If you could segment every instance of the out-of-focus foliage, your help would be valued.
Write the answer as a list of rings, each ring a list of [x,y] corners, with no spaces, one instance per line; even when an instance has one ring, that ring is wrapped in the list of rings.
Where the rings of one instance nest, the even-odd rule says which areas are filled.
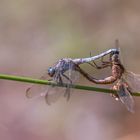
[[[120,41],[120,48],[121,46],[123,60],[128,69],[134,71],[132,72],[140,73],[139,59],[140,31],[140,7],[139,9],[140,2],[135,0],[58,0],[60,1],[52,0],[12,0],[0,0],[0,72],[10,74],[30,76],[36,78],[40,77],[45,72],[49,66],[53,65],[58,59],[65,57],[88,57],[91,51],[93,55],[95,55],[108,49],[114,47],[114,42],[117,37]],[[139,122],[140,114],[139,107],[140,109],[139,97],[135,98],[136,106],[136,113],[133,115],[128,112],[121,103],[116,101],[108,95],[98,94],[91,92],[80,91],[76,90],[71,97],[69,103],[62,99],[50,106],[46,105],[44,99],[40,98],[28,100],[25,96],[25,91],[29,84],[15,82],[11,82],[0,80],[0,139],[7,140],[71,140],[127,140],[139,139],[140,135],[140,127]],[[84,66],[82,67],[97,77],[106,77],[111,73],[107,70],[101,71],[94,70],[90,67]],[[94,85],[81,77],[80,83]]]

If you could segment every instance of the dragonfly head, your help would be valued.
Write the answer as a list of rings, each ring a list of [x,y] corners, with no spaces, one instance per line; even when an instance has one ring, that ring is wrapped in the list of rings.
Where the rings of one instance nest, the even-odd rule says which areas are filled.
[[[119,54],[113,54],[111,57],[111,61],[114,62],[120,62],[119,58]]]
[[[119,48],[115,48],[117,49],[113,49],[115,50],[111,52],[111,55],[115,55],[113,54],[119,55],[120,51],[120,49]]]
[[[110,57],[111,61],[116,62],[120,61],[119,60],[119,55],[120,51],[119,48],[116,48],[110,55]]]
[[[48,70],[48,75],[51,77],[53,77],[55,73],[55,68],[51,67],[49,67]]]

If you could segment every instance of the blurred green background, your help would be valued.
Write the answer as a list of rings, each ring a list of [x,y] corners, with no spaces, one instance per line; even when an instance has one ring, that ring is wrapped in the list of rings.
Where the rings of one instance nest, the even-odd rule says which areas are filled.
[[[76,58],[89,56],[90,52],[94,55],[98,54],[110,48],[114,48],[114,42],[117,37],[120,41],[120,45],[122,52],[123,61],[128,69],[136,73],[140,73],[139,59],[140,43],[140,7],[139,9],[140,1],[136,0],[58,0],[39,0],[0,0],[0,72],[3,73],[38,78],[46,71],[48,67],[54,64],[58,59],[66,57]],[[0,80],[0,139],[5,140],[79,140],[139,140],[140,134],[140,102],[140,97],[134,97],[136,105],[136,112],[134,115],[128,112],[120,102],[116,102],[113,98],[108,95],[92,92],[76,90],[71,97],[70,101],[68,103],[62,98],[50,106],[46,104],[43,98],[30,99],[30,100],[25,97],[25,91],[31,84]],[[82,67],[96,77],[105,77],[109,75],[111,71],[96,71],[86,65]],[[95,85],[85,80],[82,76],[79,83],[87,85]]]

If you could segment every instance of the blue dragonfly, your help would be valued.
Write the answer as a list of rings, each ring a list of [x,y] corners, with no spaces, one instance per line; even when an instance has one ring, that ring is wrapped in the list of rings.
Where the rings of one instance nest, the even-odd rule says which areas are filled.
[[[47,103],[50,104],[53,102],[54,102],[62,95],[60,94],[64,94],[64,97],[66,97],[68,101],[70,97],[71,88],[79,78],[79,73],[88,79],[84,74],[85,73],[80,67],[81,64],[93,62],[95,60],[103,57],[111,53],[119,52],[118,51],[118,49],[114,48],[116,49],[110,49],[102,53],[95,56],[91,56],[86,58],[78,58],[74,59],[68,58],[63,58],[57,61],[55,65],[52,67],[48,68],[48,72],[44,74],[41,78],[42,79],[47,80],[48,78],[48,76],[52,78],[52,81],[58,84],[63,85],[64,83],[67,85],[66,88],[59,87],[55,86],[39,85],[34,85],[30,87],[26,90],[26,96],[29,98],[41,96],[44,96]]]

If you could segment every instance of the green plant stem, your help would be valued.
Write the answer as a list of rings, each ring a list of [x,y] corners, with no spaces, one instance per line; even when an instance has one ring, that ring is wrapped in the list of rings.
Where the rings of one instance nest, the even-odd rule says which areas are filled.
[[[17,81],[21,82],[30,83],[39,84],[48,85],[52,85],[62,87],[66,87],[66,84],[63,85],[57,84],[51,81],[36,79],[31,78],[27,77],[17,76],[12,75],[0,74],[0,79],[7,80]],[[117,94],[117,91],[105,88],[100,88],[91,86],[77,85],[73,85],[72,88],[83,90],[94,91],[98,92],[107,93],[107,94],[110,93]],[[140,93],[134,93],[131,95],[136,96],[140,96]]]

